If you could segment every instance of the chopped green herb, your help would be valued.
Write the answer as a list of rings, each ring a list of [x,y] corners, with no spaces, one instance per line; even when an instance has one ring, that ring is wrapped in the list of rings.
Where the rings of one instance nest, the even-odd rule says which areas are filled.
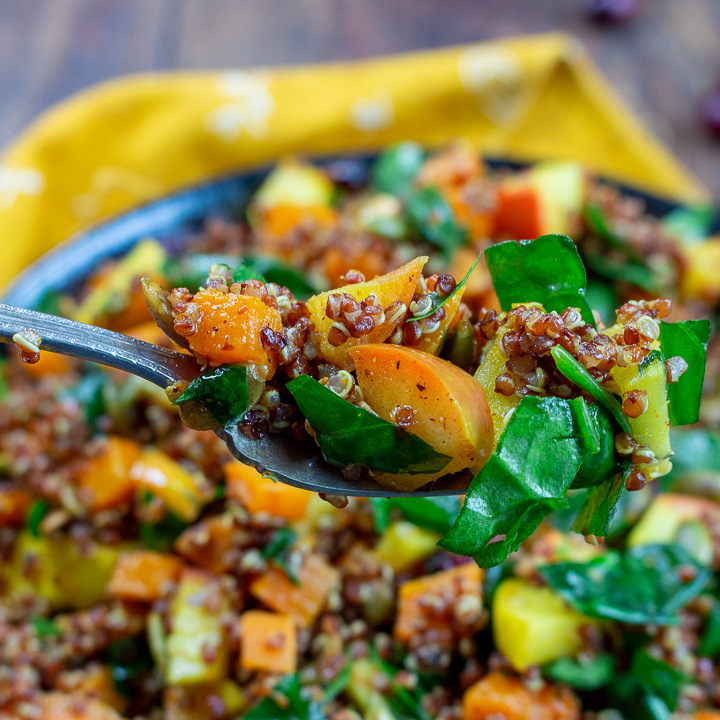
[[[520,402],[499,442],[497,449],[471,484],[456,523],[438,545],[451,552],[473,557],[481,567],[490,567],[503,561],[531,535],[546,516],[557,509],[567,507],[566,493],[586,456],[585,445],[577,436],[572,404],[585,402],[581,399],[569,401],[553,397],[539,398],[528,395]]]
[[[32,626],[36,635],[41,638],[55,637],[59,638],[63,636],[63,631],[50,619],[38,616],[31,618],[30,623]]]
[[[614,231],[600,206],[590,203],[585,206],[584,216],[589,229],[605,241],[610,247],[623,248],[628,244]]]
[[[673,323],[660,322],[660,342],[663,355],[668,359],[678,355],[688,363],[688,370],[675,383],[668,383],[669,413],[672,424],[676,426],[695,423],[698,421],[706,361],[706,352],[711,330],[710,322],[706,320],[689,320],[681,322]]]
[[[661,293],[665,288],[663,284],[650,269],[639,263],[628,259],[616,260],[605,255],[597,254],[586,254],[585,260],[588,267],[598,275],[608,280],[628,283],[652,293]]]
[[[174,404],[178,404],[191,400],[201,400],[218,422],[225,426],[237,425],[245,415],[249,407],[249,399],[247,373],[247,368],[243,365],[225,365],[207,371],[194,380],[190,384]]]
[[[34,308],[36,311],[57,316],[63,316],[62,309],[62,301],[63,297],[62,293],[57,290],[48,290],[40,299]]]
[[[49,503],[45,500],[35,500],[28,511],[27,523],[29,531],[33,537],[38,538],[41,536],[41,531],[40,526],[49,508]]]
[[[419,474],[439,472],[449,463],[450,458],[439,453],[419,437],[363,409],[350,404],[309,376],[301,376],[289,382],[286,386],[295,399],[301,412],[317,434],[320,449],[328,462],[339,467],[356,464],[363,465],[377,472]]]
[[[403,198],[409,193],[413,186],[416,177],[425,161],[425,152],[419,144],[412,142],[406,142],[391,147],[384,151],[378,158],[372,168],[370,178],[370,184],[376,190]]]
[[[438,309],[444,305],[464,286],[479,262],[482,256],[482,251],[477,257],[474,263],[466,275],[450,294],[442,298],[439,298],[436,292],[429,293],[432,303],[431,308],[423,314],[409,318],[408,322],[415,322],[429,317],[435,313]]]
[[[148,549],[160,552],[165,552],[171,549],[175,540],[187,528],[187,523],[170,510],[167,510],[164,517],[158,523],[150,524],[142,523],[140,526],[140,538],[143,546]]]
[[[305,699],[302,694],[302,687],[298,674],[283,676],[275,686],[272,693],[255,705],[242,716],[242,720],[326,720],[326,716],[319,704],[313,701]],[[280,703],[275,698],[280,695],[284,700]]]
[[[615,666],[615,659],[611,654],[601,653],[586,661],[565,658],[561,658],[543,668],[543,674],[555,681],[565,683],[579,690],[588,691],[596,690],[607,685],[612,680]]]
[[[564,235],[545,235],[534,240],[501,242],[486,249],[485,256],[496,294],[503,310],[510,310],[514,304],[537,302],[542,304],[546,312],[554,311],[561,313],[570,306],[579,309],[585,322],[595,326],[594,318],[585,296],[587,278],[584,265],[572,240]]]
[[[232,279],[235,282],[244,282],[248,280],[258,280],[264,283],[268,282],[266,278],[261,273],[257,271],[248,263],[242,260],[236,267],[233,272]]]
[[[441,249],[446,260],[451,258],[457,248],[467,243],[468,230],[457,223],[450,205],[434,187],[424,187],[411,193],[406,202],[406,213],[414,226],[423,238]]]
[[[622,554],[612,550],[586,563],[559,563],[541,567],[539,571],[547,583],[552,587],[577,611],[590,616],[632,624],[674,625],[679,623],[677,612],[702,591],[712,575],[711,569],[700,565],[679,545],[646,545],[630,548]],[[686,571],[690,567],[693,571],[692,577],[688,579]]]
[[[381,533],[389,526],[392,509],[397,509],[406,519],[419,527],[429,529],[442,534],[448,531],[455,521],[460,510],[461,505],[459,496],[441,496],[443,497],[391,498],[371,498],[370,502],[377,533]]]
[[[631,429],[628,419],[624,414],[621,406],[617,399],[597,382],[587,371],[569,352],[559,345],[555,345],[550,351],[556,363],[558,370],[569,380],[591,395],[607,409],[625,432],[631,434]]]
[[[351,660],[347,660],[341,671],[324,689],[323,700],[323,704],[329,703],[346,690],[350,681],[351,676],[352,662]]]
[[[295,585],[299,585],[300,583],[296,568],[293,567],[289,559],[291,551],[298,537],[297,533],[293,530],[289,528],[281,528],[274,532],[269,542],[262,551],[263,557],[273,560],[273,562],[285,571],[288,577]]]

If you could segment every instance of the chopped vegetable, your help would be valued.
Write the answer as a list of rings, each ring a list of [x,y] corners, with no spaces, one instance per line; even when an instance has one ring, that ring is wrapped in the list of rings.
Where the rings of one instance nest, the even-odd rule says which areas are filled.
[[[116,597],[143,602],[154,602],[164,596],[172,585],[179,579],[183,569],[183,563],[177,558],[171,555],[142,550],[121,555],[114,569],[108,585],[109,592]]]
[[[411,191],[416,177],[425,161],[425,152],[419,144],[411,142],[405,142],[391,147],[384,151],[373,165],[370,180],[371,184],[376,190],[403,198]]]
[[[409,521],[419,527],[428,529],[443,534],[448,531],[456,519],[461,507],[460,497],[456,496],[441,496],[439,497],[422,497],[406,498],[402,497],[386,498],[370,498],[369,500],[372,510],[376,531],[381,533],[386,530],[390,523],[391,512],[396,509]]]
[[[296,628],[293,618],[289,615],[255,610],[247,610],[240,617],[241,656],[240,667],[244,670],[257,670],[280,673],[295,673],[297,664],[297,651]]]
[[[438,541],[441,536],[432,531],[421,528],[410,522],[402,521],[392,524],[384,531],[375,547],[375,551],[379,558],[389,564],[396,573],[406,571],[436,550]]]
[[[406,210],[411,222],[423,238],[440,248],[445,258],[449,260],[457,248],[467,243],[468,239],[468,230],[457,223],[452,208],[439,192],[434,187],[426,187],[414,191],[407,197]]]
[[[551,664],[543,668],[543,673],[553,680],[564,683],[576,689],[588,691],[596,690],[609,684],[613,678],[614,670],[616,664],[615,657],[606,653],[600,653],[588,659],[582,659],[576,660],[566,657],[558,659]]]

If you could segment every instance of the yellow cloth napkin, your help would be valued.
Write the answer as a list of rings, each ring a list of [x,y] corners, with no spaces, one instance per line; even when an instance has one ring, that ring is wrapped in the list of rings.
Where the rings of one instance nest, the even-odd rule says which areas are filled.
[[[380,148],[405,138],[438,145],[453,137],[469,138],[484,153],[509,159],[566,158],[582,161],[597,172],[682,201],[697,202],[708,197],[707,192],[641,124],[609,88],[574,38],[555,33],[342,64],[266,69],[162,73],[126,77],[91,88],[50,109],[8,147],[0,163],[0,240],[2,247],[0,287],[35,258],[81,228],[108,215],[211,177],[273,160],[290,152],[314,155]]]

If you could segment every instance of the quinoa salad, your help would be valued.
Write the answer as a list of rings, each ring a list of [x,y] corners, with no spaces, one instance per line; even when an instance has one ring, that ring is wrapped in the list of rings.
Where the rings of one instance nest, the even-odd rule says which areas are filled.
[[[710,237],[715,216],[709,207],[680,208],[659,219],[649,214],[644,201],[598,180],[575,162],[544,162],[519,170],[493,169],[466,143],[428,151],[410,142],[389,148],[363,173],[351,158],[317,166],[294,157],[277,165],[254,193],[240,222],[214,218],[175,255],[153,238],[141,240],[122,258],[105,264],[72,293],[48,293],[37,309],[115,330],[196,357],[199,377],[161,389],[130,375],[42,351],[42,339],[26,329],[0,367],[0,717],[33,720],[432,720],[720,720],[720,353],[713,333],[720,296],[720,238]],[[394,491],[409,492],[449,481],[464,489],[462,496],[327,498],[274,481],[235,459],[212,430],[231,426],[255,441],[274,434],[314,446],[351,481],[366,476]]]

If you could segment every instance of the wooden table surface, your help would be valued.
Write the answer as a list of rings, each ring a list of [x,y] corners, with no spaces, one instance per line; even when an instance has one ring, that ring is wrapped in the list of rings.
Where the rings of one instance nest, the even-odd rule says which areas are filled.
[[[159,69],[241,67],[351,59],[480,40],[501,36],[563,29],[578,36],[621,95],[720,200],[720,143],[706,135],[698,122],[698,103],[720,80],[720,0],[645,0],[643,12],[632,24],[618,28],[602,28],[589,23],[582,14],[583,0],[0,0],[0,147],[6,143],[47,106],[88,85],[120,74]]]

